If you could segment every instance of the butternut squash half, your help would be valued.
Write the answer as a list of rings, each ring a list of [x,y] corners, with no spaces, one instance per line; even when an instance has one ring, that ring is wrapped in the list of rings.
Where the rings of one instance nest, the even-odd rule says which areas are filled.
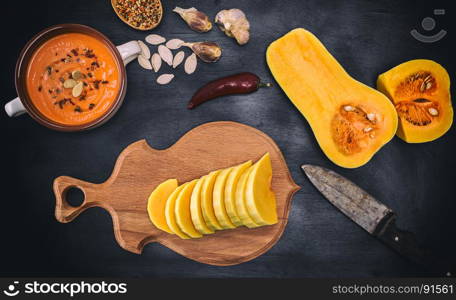
[[[320,147],[328,158],[340,167],[355,168],[366,164],[380,148],[392,139],[396,133],[398,122],[396,110],[387,97],[378,91],[367,86],[351,77],[313,34],[306,30],[298,27],[272,43],[268,48],[266,55],[267,63],[274,77],[291,101],[304,116],[310,125]]]
[[[400,138],[409,143],[420,143],[432,141],[440,137],[448,131],[452,124],[453,120],[453,111],[450,93],[450,78],[446,70],[439,64],[430,60],[418,59],[403,63],[380,75],[377,81],[377,88],[389,97],[395,106],[399,117],[399,126],[397,134]]]

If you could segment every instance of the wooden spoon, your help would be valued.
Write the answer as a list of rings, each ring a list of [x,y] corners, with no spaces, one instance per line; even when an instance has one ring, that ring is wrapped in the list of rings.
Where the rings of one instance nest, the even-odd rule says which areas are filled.
[[[143,27],[135,26],[130,23],[118,12],[117,8],[117,4],[118,0],[111,0],[111,4],[115,12],[120,19],[125,23],[131,27],[135,29],[145,31],[150,30],[158,26],[162,19],[163,13],[163,7],[160,0],[156,0],[157,2],[158,7],[159,11],[159,18],[157,22],[152,24],[148,27]]]

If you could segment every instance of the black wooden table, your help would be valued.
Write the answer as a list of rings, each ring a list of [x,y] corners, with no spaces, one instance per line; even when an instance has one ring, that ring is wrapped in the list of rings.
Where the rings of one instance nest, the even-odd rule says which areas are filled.
[[[224,49],[223,58],[214,65],[200,63],[195,74],[188,76],[180,68],[173,82],[165,87],[155,84],[156,75],[143,69],[135,61],[127,67],[128,89],[125,102],[115,117],[101,127],[91,131],[71,134],[52,131],[39,125],[26,115],[12,119],[1,113],[3,159],[1,188],[0,231],[1,235],[0,276],[119,276],[142,277],[341,277],[426,276],[425,272],[398,256],[354,224],[322,197],[298,168],[303,163],[318,164],[332,169],[350,178],[397,212],[399,225],[416,233],[421,242],[452,264],[456,264],[456,241],[454,181],[456,133],[454,127],[442,138],[431,143],[412,145],[395,138],[366,165],[354,170],[340,168],[331,163],[320,150],[306,121],[276,85],[247,96],[234,96],[208,103],[192,111],[186,110],[186,103],[197,87],[218,77],[243,71],[252,71],[267,81],[274,82],[265,62],[265,49],[269,43],[294,27],[303,27],[315,33],[353,77],[374,87],[377,75],[404,61],[417,58],[433,59],[445,66],[454,80],[456,64],[452,56],[455,52],[451,22],[453,15],[433,16],[433,9],[445,7],[443,2],[389,1],[240,1],[164,1],[164,20],[154,32],[166,37],[188,40],[216,40]],[[54,217],[54,198],[51,187],[53,179],[60,175],[68,175],[93,182],[102,182],[109,176],[117,156],[130,143],[145,137],[154,148],[167,148],[189,129],[204,123],[219,120],[229,120],[248,124],[265,132],[273,138],[282,150],[294,179],[302,188],[294,197],[288,225],[280,241],[268,252],[255,260],[232,267],[207,266],[184,258],[157,243],[146,246],[142,256],[123,251],[114,240],[111,220],[107,212],[97,208],[88,210],[70,224],[59,224]],[[116,44],[146,37],[146,33],[133,30],[118,19],[108,1],[79,0],[75,1],[7,1],[0,20],[2,27],[1,83],[3,103],[15,97],[13,70],[20,48],[37,32],[50,25],[61,23],[79,23],[89,25],[103,32]],[[216,28],[205,34],[194,33],[171,11],[176,4],[183,7],[195,6],[213,17],[220,9],[238,7],[245,11],[251,21],[251,41],[242,48]],[[423,17],[433,17],[437,22],[432,34],[443,28],[449,31],[444,40],[431,44],[420,43],[409,34],[414,27],[424,32],[420,27]]]

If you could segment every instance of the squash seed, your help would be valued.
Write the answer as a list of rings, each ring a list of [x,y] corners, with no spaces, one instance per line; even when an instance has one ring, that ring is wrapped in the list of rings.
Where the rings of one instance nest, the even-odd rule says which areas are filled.
[[[426,84],[424,83],[426,82],[422,82],[421,86],[420,87],[420,92],[424,92]]]
[[[188,56],[186,60],[184,65],[184,69],[187,74],[191,74],[196,70],[197,64],[197,58],[195,53],[193,53],[189,56]]]
[[[72,79],[69,79],[65,80],[63,84],[64,88],[74,88],[74,85],[75,87],[77,83],[76,80]]]
[[[83,74],[79,71],[78,70],[74,71],[71,73],[72,77],[72,79],[77,80],[79,80],[83,78]]]
[[[438,114],[438,110],[434,108],[432,108],[432,107],[428,109],[429,113],[433,116],[437,116]]]
[[[178,49],[184,44],[184,41],[179,39],[171,39],[166,43],[166,47],[173,50]]]
[[[167,40],[165,38],[159,35],[155,34],[151,34],[147,36],[146,37],[145,39],[147,43],[154,45],[158,45],[163,43]]]
[[[431,82],[427,82],[425,88],[427,90],[429,90],[431,88],[432,84]]]
[[[362,130],[366,133],[367,133],[373,130],[373,128],[371,127],[367,127]]]
[[[144,68],[144,69],[151,70],[152,68],[152,67],[151,63],[148,58],[147,60],[142,54],[140,55],[139,55],[137,59],[138,59],[138,64],[139,62],[140,66]]]
[[[368,113],[367,116],[368,120],[373,121],[375,120],[375,114],[373,113]]]
[[[163,85],[167,84],[174,78],[174,74],[164,74],[160,75],[157,79],[157,83]]]
[[[147,45],[143,42],[139,40],[138,39],[138,43],[141,49],[141,55],[148,60],[149,58],[150,60],[151,55],[150,51]]]
[[[160,56],[167,64],[171,66],[173,62],[173,55],[171,51],[171,50],[166,47],[162,45],[161,44],[158,48],[158,52]]]
[[[80,82],[78,83],[73,87],[72,92],[72,96],[74,97],[78,97],[82,94],[83,88],[83,82]]]
[[[161,66],[162,62],[162,60],[159,54],[158,53],[154,53],[152,56],[151,61],[153,70],[156,72],[158,72]]]
[[[180,51],[174,56],[173,63],[173,68],[175,68],[181,64],[184,59],[185,55],[184,51]]]
[[[347,105],[343,107],[344,110],[348,112],[354,111],[355,109],[353,106]]]

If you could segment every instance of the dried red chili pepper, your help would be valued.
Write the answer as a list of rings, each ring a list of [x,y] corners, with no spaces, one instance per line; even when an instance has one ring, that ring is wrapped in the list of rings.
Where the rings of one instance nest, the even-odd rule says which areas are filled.
[[[194,94],[187,107],[188,109],[192,109],[201,104],[202,103],[221,96],[237,94],[247,94],[256,91],[261,87],[269,87],[272,85],[269,83],[261,83],[260,79],[257,75],[247,72],[237,74],[221,78],[210,82],[202,87]]]

